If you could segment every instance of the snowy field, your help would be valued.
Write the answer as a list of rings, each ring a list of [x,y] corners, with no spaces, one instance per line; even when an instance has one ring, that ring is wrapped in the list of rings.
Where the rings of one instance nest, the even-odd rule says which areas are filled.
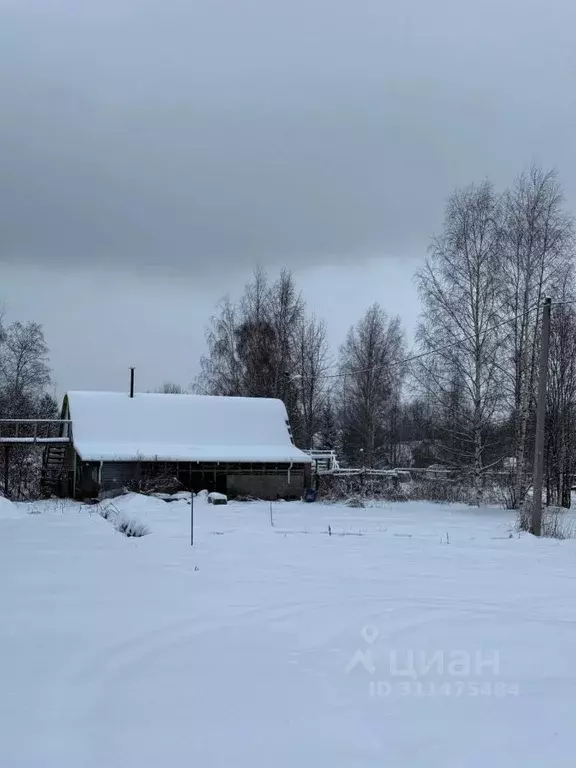
[[[364,509],[296,503],[267,504],[195,505],[196,542],[189,547],[189,504],[132,496],[114,502],[122,514],[143,521],[152,532],[144,538],[125,538],[91,508],[72,503],[12,505],[0,500],[0,673],[0,767],[5,768],[172,768],[245,766],[249,768],[355,768],[382,766],[413,768],[554,768],[574,766],[576,711],[576,544],[509,534],[514,521],[509,512],[427,504],[393,504]]]

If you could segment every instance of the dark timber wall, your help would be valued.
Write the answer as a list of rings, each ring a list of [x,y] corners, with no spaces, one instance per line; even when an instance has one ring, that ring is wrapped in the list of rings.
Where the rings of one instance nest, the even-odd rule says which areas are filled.
[[[95,496],[99,492],[119,489],[134,484],[147,481],[153,485],[155,479],[177,478],[183,489],[198,491],[203,490],[223,492],[231,497],[240,496],[251,496],[262,499],[291,498],[300,498],[304,490],[310,483],[310,465],[268,464],[167,463],[141,462],[103,462],[101,469],[98,462],[79,462],[77,474],[77,496]],[[101,484],[96,481],[99,475]]]
[[[227,476],[227,493],[231,496],[251,496],[262,499],[291,498],[301,498],[305,487],[303,471],[291,471],[289,482],[286,474],[270,475],[259,474],[233,475]]]
[[[104,462],[102,466],[101,476],[102,490],[114,490],[122,487],[139,478],[141,474],[140,467],[137,462]]]

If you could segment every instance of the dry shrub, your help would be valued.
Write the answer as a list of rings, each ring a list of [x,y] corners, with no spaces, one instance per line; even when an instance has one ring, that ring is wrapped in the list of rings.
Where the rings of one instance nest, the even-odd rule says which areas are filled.
[[[552,538],[562,540],[576,538],[576,531],[573,521],[566,519],[566,509],[561,507],[550,506],[544,508],[542,512],[541,535],[547,538]],[[528,500],[517,511],[516,527],[518,531],[525,532],[532,532],[532,501]]]
[[[138,520],[131,518],[124,517],[119,520],[115,527],[117,531],[127,537],[142,537],[147,535],[151,532],[146,525]]]
[[[125,490],[145,495],[150,495],[159,493],[171,495],[183,490],[184,486],[175,476],[169,473],[163,474],[161,473],[156,475],[154,474],[147,475],[145,474],[138,478],[134,478],[127,483]]]
[[[384,475],[357,474],[351,475],[320,475],[318,498],[324,501],[335,502],[353,499],[366,499],[399,502],[409,501],[462,502],[468,503],[474,500],[474,492],[468,478],[449,477],[429,477],[422,473],[414,473],[414,477],[405,478],[408,473],[404,472],[400,478],[392,473]]]

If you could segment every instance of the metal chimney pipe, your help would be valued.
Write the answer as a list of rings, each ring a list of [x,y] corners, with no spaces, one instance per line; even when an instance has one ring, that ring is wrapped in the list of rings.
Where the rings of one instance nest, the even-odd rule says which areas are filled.
[[[135,368],[131,366],[130,371],[130,398],[134,398],[134,388]]]

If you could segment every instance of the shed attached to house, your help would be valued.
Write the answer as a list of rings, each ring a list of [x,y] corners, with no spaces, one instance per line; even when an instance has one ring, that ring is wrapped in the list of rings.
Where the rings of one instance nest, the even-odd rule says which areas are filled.
[[[81,498],[145,481],[155,476],[174,477],[186,489],[220,491],[230,496],[247,495],[267,499],[299,497],[309,483],[311,458],[294,446],[284,403],[274,399],[138,393],[132,396],[123,393],[74,391],[65,395],[62,417],[72,422],[72,453],[75,497]]]

